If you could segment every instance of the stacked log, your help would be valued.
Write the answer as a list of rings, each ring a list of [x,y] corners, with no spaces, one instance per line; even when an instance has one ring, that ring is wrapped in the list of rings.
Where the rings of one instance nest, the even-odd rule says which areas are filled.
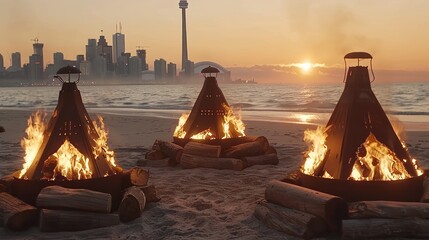
[[[292,235],[307,239],[326,235],[328,231],[328,227],[325,221],[319,217],[304,212],[289,208],[287,208],[271,203],[264,201],[258,203],[255,210],[255,215],[259,220],[263,222],[268,226],[272,228],[286,233]]]
[[[32,226],[37,221],[38,210],[34,207],[25,203],[22,201],[5,192],[0,192],[0,225],[6,227],[11,230],[16,231],[21,231],[26,229]]]
[[[278,164],[279,160],[275,148],[269,145],[268,141],[264,136],[256,137],[245,137],[226,139],[202,140],[181,139],[175,138],[175,142],[179,144],[164,142],[166,141],[156,140],[150,152],[148,152],[147,157],[154,158],[155,154],[161,154],[168,157],[185,168],[204,168],[225,169],[240,170],[254,165],[271,164],[273,165]]]
[[[306,188],[291,184],[275,180],[272,180],[269,184],[265,192],[265,199],[270,202],[288,208],[293,209],[311,214],[321,218],[326,222],[330,230],[337,231],[341,229],[341,220],[347,217],[348,213],[348,209],[346,201],[339,197]]]
[[[139,188],[135,186],[133,186],[126,189],[126,190],[120,205],[119,208],[119,219],[123,222],[128,222],[137,218],[140,217],[145,207],[146,203],[146,198],[144,192]]]
[[[119,216],[116,214],[107,214],[91,212],[77,211],[54,210],[50,209],[42,209],[40,214],[39,227],[41,231],[46,232],[71,231],[78,231],[90,229],[110,226],[119,224]]]
[[[396,237],[404,237],[429,238],[429,203],[413,202],[378,201],[362,201],[360,202],[349,203],[350,219],[342,221],[342,237],[348,239],[359,239]]]

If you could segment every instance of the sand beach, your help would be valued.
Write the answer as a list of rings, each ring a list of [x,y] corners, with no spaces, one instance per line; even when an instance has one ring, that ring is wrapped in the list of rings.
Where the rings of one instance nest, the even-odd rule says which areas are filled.
[[[155,184],[162,201],[150,204],[141,217],[128,223],[110,227],[77,232],[42,233],[35,226],[24,232],[11,232],[4,228],[0,228],[1,239],[204,239],[294,239],[296,238],[266,227],[253,216],[255,205],[263,198],[266,185],[271,179],[281,179],[290,171],[298,168],[303,160],[303,153],[308,147],[302,139],[304,130],[317,127],[313,125],[296,124],[277,122],[245,120],[247,135],[264,135],[277,150],[280,161],[277,166],[252,166],[241,171],[206,169],[183,169],[179,166],[173,167],[168,165],[166,160],[152,161],[145,161],[145,154],[152,145],[155,139],[171,140],[178,119],[149,116],[139,116],[135,114],[107,113],[99,110],[98,114],[103,116],[109,133],[109,146],[115,151],[118,164],[125,169],[138,165],[142,166],[150,171],[150,184]],[[23,152],[20,144],[27,124],[27,120],[32,111],[28,110],[9,110],[1,109],[0,114],[0,123],[7,131],[0,134],[0,177],[21,169]],[[405,128],[407,143],[411,154],[426,169],[428,168],[429,144],[429,130],[422,127],[408,132]],[[93,111],[89,111],[91,117],[95,118]]]

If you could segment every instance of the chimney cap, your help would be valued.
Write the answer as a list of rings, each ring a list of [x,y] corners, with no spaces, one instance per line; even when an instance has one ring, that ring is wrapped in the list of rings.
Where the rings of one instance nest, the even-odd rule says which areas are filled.
[[[372,59],[373,57],[369,53],[365,52],[351,52],[347,54],[344,57],[344,59]]]
[[[203,69],[202,69],[201,73],[218,73],[220,72],[217,68],[209,66],[207,67]]]
[[[68,65],[68,66],[63,67],[58,70],[56,74],[79,74],[81,73],[80,69],[74,66],[72,66]]]

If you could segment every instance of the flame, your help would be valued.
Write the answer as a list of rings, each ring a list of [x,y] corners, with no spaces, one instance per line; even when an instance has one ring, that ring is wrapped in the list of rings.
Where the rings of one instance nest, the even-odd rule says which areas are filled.
[[[39,111],[37,111],[31,115],[27,122],[28,126],[25,132],[27,136],[21,140],[21,145],[24,150],[24,157],[25,163],[23,164],[23,168],[20,173],[19,178],[21,178],[26,173],[28,169],[31,165],[43,141],[44,136],[44,132],[46,128],[46,113]]]
[[[84,156],[67,138],[56,152],[43,161],[43,170],[44,178],[50,180],[72,180],[87,179],[92,177],[92,171],[89,164],[89,160],[88,156]],[[28,122],[28,126],[25,132],[27,136],[22,139],[21,144],[25,152],[24,157],[25,162],[18,178],[23,178],[28,169],[32,164],[44,140],[46,134],[51,134],[45,131],[47,127],[46,114],[38,111],[31,115],[27,122]],[[102,157],[106,159],[112,169],[116,172],[121,168],[116,166],[114,152],[110,150],[107,144],[108,136],[108,132],[105,128],[104,119],[100,116],[98,116],[98,121],[93,122],[98,138],[93,140],[93,153],[96,160]],[[95,136],[93,135],[89,134],[89,136]]]
[[[356,161],[353,167],[350,179],[355,180],[363,181],[374,180],[397,180],[409,178],[411,177],[405,168],[401,160],[397,158],[396,154],[383,144],[378,141],[374,135],[371,132],[358,151]]]
[[[97,121],[93,121],[94,126],[99,138],[94,140],[96,144],[93,150],[93,151],[95,158],[98,158],[102,153],[106,158],[106,160],[112,165],[110,166],[116,167],[114,151],[110,150],[107,144],[108,136],[108,132],[105,128],[104,119],[100,116],[98,115],[99,124],[97,124]]]
[[[223,122],[222,124],[224,136],[221,139],[230,138],[233,136],[237,136],[240,137],[245,136],[244,129],[245,131],[245,125],[241,119],[241,116],[237,117],[234,114],[232,109],[225,104],[223,106],[224,110],[225,108],[225,113],[223,117]],[[174,131],[173,136],[179,138],[183,138],[186,136],[186,132],[183,127],[187,120],[190,114],[183,113],[179,119],[179,122]],[[215,139],[214,135],[210,129],[206,129],[190,137],[192,139]]]
[[[56,166],[53,172],[53,177],[45,174],[49,174],[49,171],[44,171],[45,175],[49,180],[54,180],[59,177],[67,178],[67,180],[84,179],[88,179],[92,177],[92,172],[89,166],[89,159],[79,152],[78,149],[71,144],[67,138],[57,152],[53,154],[45,161],[44,166],[49,169],[49,165],[56,165]]]
[[[327,147],[325,143],[327,136],[328,136],[326,132],[330,127],[326,128],[322,126],[318,126],[316,130],[312,130],[308,129],[304,132],[304,141],[311,144],[309,150],[305,153],[306,157],[304,165],[300,168],[302,172],[309,175],[313,175],[315,171],[325,157],[327,151]]]

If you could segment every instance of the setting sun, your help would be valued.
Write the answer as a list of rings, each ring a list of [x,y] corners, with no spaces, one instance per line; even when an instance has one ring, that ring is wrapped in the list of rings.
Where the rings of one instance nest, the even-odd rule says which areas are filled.
[[[297,66],[303,71],[301,72],[308,73],[312,68],[312,64],[308,62],[303,63],[297,64]]]

